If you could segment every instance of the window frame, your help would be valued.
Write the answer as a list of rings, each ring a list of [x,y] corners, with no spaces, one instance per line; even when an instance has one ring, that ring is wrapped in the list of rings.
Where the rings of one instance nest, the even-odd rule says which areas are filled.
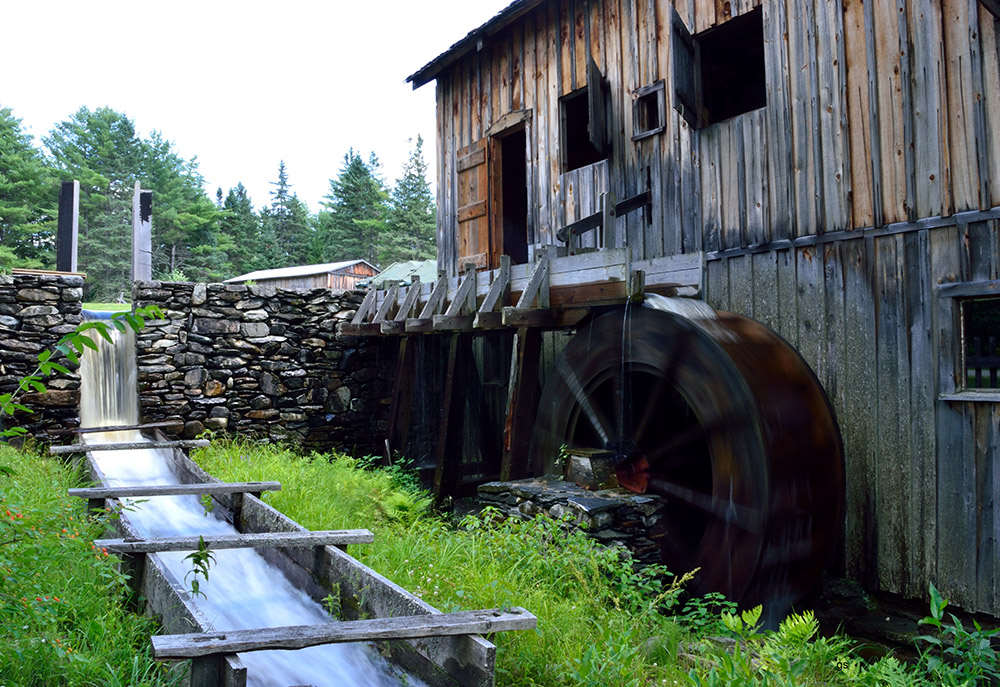
[[[969,282],[956,282],[937,285],[939,323],[941,348],[938,360],[940,366],[938,399],[942,401],[967,402],[1000,402],[1000,389],[978,388],[968,388],[965,343],[963,307],[964,302],[986,298],[1000,299],[1000,279]]]
[[[638,141],[662,133],[665,129],[666,114],[665,99],[665,81],[661,79],[653,83],[636,89],[633,93],[633,130],[632,141]],[[646,128],[642,127],[643,110],[646,106],[644,101],[650,98],[655,98],[657,118],[656,126]]]

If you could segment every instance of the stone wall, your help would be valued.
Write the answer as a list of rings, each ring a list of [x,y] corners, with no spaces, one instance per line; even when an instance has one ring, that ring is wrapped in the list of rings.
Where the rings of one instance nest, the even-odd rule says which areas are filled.
[[[72,331],[82,320],[81,311],[83,291],[83,277],[63,275],[0,275],[0,393],[14,393],[20,379],[35,372],[38,364],[37,355],[44,350],[51,349],[63,335]],[[42,436],[48,428],[79,427],[79,378],[76,374],[52,376],[43,380],[49,390],[45,393],[26,393],[19,397],[22,404],[33,409],[33,413],[17,413],[12,423],[24,427],[37,436]],[[72,370],[73,366],[62,359],[61,363]]]
[[[394,360],[379,349],[380,343],[358,338],[337,341],[336,324],[352,317],[361,301],[361,293],[326,289],[286,290],[267,285],[234,285],[152,281],[135,283],[132,302],[138,307],[154,304],[164,309],[166,319],[149,323],[137,337],[138,377],[141,413],[144,421],[180,419],[186,423],[184,434],[189,437],[208,429],[291,442],[317,449],[341,448],[356,453],[380,453],[385,424],[385,364]]]
[[[477,487],[480,503],[498,508],[509,517],[529,518],[541,514],[564,521],[606,545],[620,544],[629,549],[638,565],[646,565],[660,562],[660,551],[658,542],[665,534],[662,512],[667,503],[659,497],[635,494],[621,489],[609,489],[590,491],[552,476],[505,482],[490,482]]]

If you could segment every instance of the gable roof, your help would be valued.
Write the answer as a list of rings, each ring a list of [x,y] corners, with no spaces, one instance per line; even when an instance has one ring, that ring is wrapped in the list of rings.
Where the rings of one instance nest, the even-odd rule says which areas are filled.
[[[300,277],[341,271],[352,266],[363,263],[378,273],[379,269],[362,259],[321,264],[259,270],[226,280],[225,283],[235,283],[240,282]]]
[[[516,0],[480,27],[472,31],[464,38],[454,44],[450,48],[413,74],[407,77],[405,81],[413,84],[414,90],[433,80],[446,68],[474,50],[481,49],[486,39],[502,30],[538,6],[542,4],[544,0]]]

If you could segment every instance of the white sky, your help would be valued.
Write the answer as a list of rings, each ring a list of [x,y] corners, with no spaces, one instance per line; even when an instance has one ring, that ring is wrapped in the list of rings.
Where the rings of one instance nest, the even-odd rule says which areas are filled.
[[[414,92],[404,79],[505,7],[511,0],[335,0],[317,1],[204,0],[67,2],[40,0],[0,0],[4,31],[0,69],[0,107],[10,107],[36,142],[80,107],[111,107],[131,118],[142,136],[159,129],[185,159],[197,155],[210,197],[243,182],[257,208],[268,204],[280,159],[285,161],[293,191],[316,212],[351,145],[366,159],[370,150],[381,158],[385,179],[391,183],[399,174],[409,150],[408,139],[422,133],[433,185],[435,126],[433,82]]]

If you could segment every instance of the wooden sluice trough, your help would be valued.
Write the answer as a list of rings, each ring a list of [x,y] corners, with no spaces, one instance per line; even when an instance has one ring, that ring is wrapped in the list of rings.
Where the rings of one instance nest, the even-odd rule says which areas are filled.
[[[320,604],[331,594],[338,596],[343,621],[312,625],[225,631],[215,629],[193,601],[190,591],[165,565],[158,552],[198,549],[198,536],[144,539],[130,522],[128,509],[121,510],[116,525],[118,539],[97,540],[95,546],[121,555],[124,570],[130,575],[134,602],[143,601],[145,612],[158,618],[165,634],[152,637],[153,657],[159,660],[192,660],[191,687],[246,687],[248,672],[237,653],[250,651],[300,648],[340,642],[377,642],[384,658],[430,685],[494,686],[495,646],[480,635],[499,631],[535,628],[536,618],[525,609],[515,608],[443,613],[350,556],[346,551],[347,545],[374,541],[369,530],[311,532],[258,498],[261,492],[281,488],[274,482],[222,483],[194,464],[174,442],[158,441],[140,447],[166,449],[181,485],[110,487],[91,451],[122,447],[110,444],[77,446],[72,450],[85,453],[93,488],[70,490],[71,495],[87,499],[92,508],[116,504],[118,498],[181,494],[209,495],[220,515],[237,529],[238,535],[204,537],[210,549],[253,547],[294,585]],[[53,453],[67,453],[67,447],[54,447]]]

